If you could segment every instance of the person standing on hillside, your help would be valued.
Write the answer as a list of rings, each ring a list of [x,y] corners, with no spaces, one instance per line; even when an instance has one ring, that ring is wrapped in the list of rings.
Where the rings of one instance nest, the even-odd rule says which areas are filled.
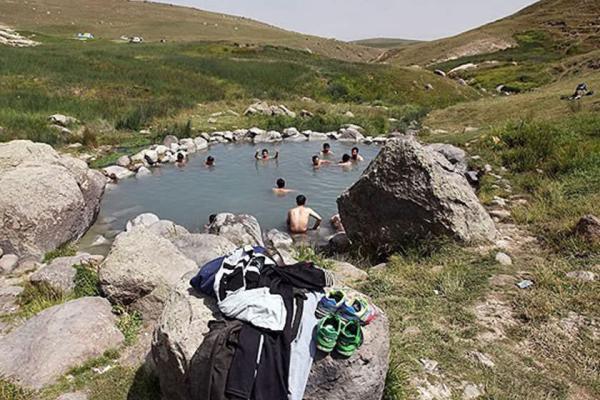
[[[289,231],[294,234],[303,234],[309,231],[309,225],[311,217],[315,219],[315,224],[310,230],[317,230],[321,223],[322,219],[320,215],[306,205],[307,198],[303,195],[298,195],[296,198],[297,207],[294,208],[288,211],[287,222]]]

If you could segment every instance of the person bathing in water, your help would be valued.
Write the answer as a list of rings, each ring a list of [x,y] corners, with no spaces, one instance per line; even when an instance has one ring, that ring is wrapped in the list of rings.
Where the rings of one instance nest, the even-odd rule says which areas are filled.
[[[208,167],[213,167],[215,164],[215,160],[213,156],[208,156],[205,162],[205,166]]]
[[[337,165],[341,167],[347,167],[352,166],[352,160],[350,155],[346,154],[344,154],[341,161],[340,162],[339,161]]]
[[[321,223],[322,219],[320,215],[310,208],[305,206],[307,198],[303,195],[298,195],[296,198],[297,207],[290,209],[287,216],[287,224],[290,232],[296,234],[303,234],[309,232],[309,225],[311,217],[315,219],[315,223],[310,230],[317,230]]]
[[[255,153],[255,159],[259,160],[266,161],[271,159],[268,149],[263,149],[260,153],[260,155],[258,151]],[[274,155],[273,159],[277,160],[279,155],[279,152],[276,152],[275,157]]]
[[[280,195],[284,195],[291,192],[295,192],[295,190],[285,188],[286,183],[284,179],[283,178],[279,178],[278,180],[277,178],[276,185],[277,187],[272,189],[275,194]]]
[[[314,168],[319,168],[323,165],[327,165],[332,163],[328,160],[322,160],[318,155],[314,155],[312,158],[312,164]]]
[[[351,155],[352,161],[356,162],[360,162],[365,160],[364,159],[359,153],[359,151],[358,147],[353,147],[351,151]]]
[[[187,164],[187,160],[184,154],[182,153],[178,153],[177,156],[176,166],[182,167],[186,165]]]
[[[331,156],[334,154],[332,150],[331,152],[331,147],[329,143],[324,143],[321,152],[321,156],[326,157]]]

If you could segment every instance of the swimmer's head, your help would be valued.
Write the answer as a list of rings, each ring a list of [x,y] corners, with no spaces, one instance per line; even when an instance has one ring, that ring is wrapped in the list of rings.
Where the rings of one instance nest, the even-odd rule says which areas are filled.
[[[304,206],[306,203],[307,198],[303,195],[298,195],[296,198],[296,202],[298,206]]]
[[[180,162],[182,162],[184,160],[184,156],[183,153],[178,153],[177,157],[177,161]]]
[[[351,158],[350,155],[346,154],[345,153],[342,157],[342,162],[345,163],[349,162]]]
[[[315,154],[312,158],[312,161],[313,165],[318,165],[319,163],[319,157],[316,155]]]
[[[285,180],[281,178],[277,179],[276,183],[278,188],[281,189],[285,188],[285,184],[286,184]]]
[[[206,165],[210,166],[214,165],[215,160],[213,156],[208,156],[206,160]]]
[[[269,153],[268,149],[263,149],[261,153],[263,157],[264,158],[268,156],[269,154]]]
[[[328,143],[324,143],[323,146],[323,153],[329,153],[331,148],[330,144]]]
[[[355,158],[358,156],[359,151],[358,147],[353,147],[351,151],[352,157]]]

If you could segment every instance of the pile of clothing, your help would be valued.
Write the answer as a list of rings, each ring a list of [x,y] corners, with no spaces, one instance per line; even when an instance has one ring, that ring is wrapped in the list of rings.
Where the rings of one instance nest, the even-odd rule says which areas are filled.
[[[370,316],[357,306],[368,304],[361,299],[356,301],[357,309],[347,302],[343,292],[338,290],[330,291],[325,297],[324,288],[333,286],[333,275],[309,262],[278,266],[264,248],[246,246],[204,265],[190,283],[194,289],[215,298],[223,318],[209,323],[209,331],[191,361],[187,378],[191,392],[189,398],[201,400],[236,400],[241,399],[274,400],[282,399],[299,400],[303,398],[312,364],[318,348],[324,351],[336,349],[341,354],[351,355],[362,343],[361,324],[367,322]],[[352,340],[342,340],[346,336]]]

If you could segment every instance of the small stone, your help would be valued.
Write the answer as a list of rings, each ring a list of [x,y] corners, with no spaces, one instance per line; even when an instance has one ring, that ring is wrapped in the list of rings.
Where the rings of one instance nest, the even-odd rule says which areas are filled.
[[[57,400],[88,400],[88,397],[86,393],[82,392],[74,392],[72,393],[68,393],[64,394],[57,398]]]
[[[139,168],[136,174],[136,178],[139,178],[152,175],[152,173],[149,169],[144,166],[143,166]]]
[[[471,383],[467,383],[464,388],[463,390],[462,399],[465,400],[473,400],[478,398],[482,396],[483,394],[479,387],[476,385]]]
[[[485,164],[484,166],[484,170],[486,173],[490,173],[493,169],[491,165],[489,164]]]
[[[385,263],[381,263],[377,265],[376,265],[371,268],[371,271],[380,272],[382,272],[386,270],[387,268],[387,264]]]
[[[511,215],[510,211],[504,210],[492,210],[489,212],[490,216],[498,218],[500,220],[505,220],[510,218],[512,216]]]
[[[496,254],[495,260],[502,265],[507,266],[513,265],[512,264],[512,260],[510,256],[505,253],[501,252],[500,252]]]
[[[18,256],[17,256],[13,254],[5,254],[7,255],[3,255],[0,259],[0,274],[6,274],[10,273],[17,267],[18,263]]]
[[[421,334],[421,329],[417,326],[410,326],[406,328],[405,328],[403,332],[402,331],[403,335],[408,336],[417,336]]]
[[[516,285],[521,289],[526,289],[531,287],[535,284],[530,280],[522,280]]]
[[[495,364],[492,360],[489,355],[476,351],[474,351],[469,354],[473,359],[474,360],[480,364],[488,368],[494,368]]]
[[[581,270],[579,271],[572,271],[567,273],[566,276],[569,278],[581,281],[582,282],[592,282],[598,280],[598,274],[595,273],[590,271],[585,271]]]
[[[434,373],[438,371],[438,367],[439,363],[437,361],[429,359],[423,358],[421,358],[420,361],[424,370],[431,373]]]
[[[117,160],[116,165],[120,166],[121,167],[127,167],[131,164],[131,160],[128,155],[123,155],[125,156],[122,156]]]

